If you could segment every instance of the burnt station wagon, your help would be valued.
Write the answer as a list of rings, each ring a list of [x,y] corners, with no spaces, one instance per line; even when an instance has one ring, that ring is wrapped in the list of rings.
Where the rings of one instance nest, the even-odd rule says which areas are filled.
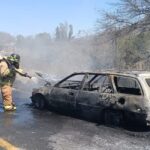
[[[51,110],[68,113],[70,115],[75,114],[73,115],[79,116],[92,121],[102,121],[107,124],[113,124],[118,125],[126,123],[146,124],[150,124],[150,72],[132,71],[134,72],[116,72],[110,71],[108,72],[99,72],[101,73],[85,72],[73,73],[57,83],[53,86],[48,84],[42,87],[33,90],[31,99],[33,104],[36,108],[41,109],[47,108]]]

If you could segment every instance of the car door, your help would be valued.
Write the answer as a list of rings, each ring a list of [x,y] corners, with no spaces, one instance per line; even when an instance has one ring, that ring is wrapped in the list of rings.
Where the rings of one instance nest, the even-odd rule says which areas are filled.
[[[76,105],[76,101],[75,100],[76,96],[78,93],[81,87],[82,81],[84,77],[84,74],[74,74],[70,76],[64,80],[63,80],[55,86],[54,87],[51,92],[50,95],[49,100],[50,98],[50,105],[56,109],[60,111],[74,113]]]
[[[101,115],[101,111],[102,111],[104,107],[108,107],[109,106],[111,102],[111,98],[113,93],[113,89],[112,87],[111,80],[110,80],[108,75],[104,75],[100,74],[99,75],[95,74],[91,74],[89,75],[88,75],[86,80],[85,81],[82,88],[77,96],[77,113],[83,117],[89,120],[95,121],[99,120]]]
[[[136,78],[125,76],[121,76],[117,75],[113,77],[114,84],[116,89],[116,94],[114,95],[116,98],[116,107],[125,111],[135,112],[138,113],[143,110],[144,106],[143,100],[144,102],[143,92],[141,87],[140,84]]]

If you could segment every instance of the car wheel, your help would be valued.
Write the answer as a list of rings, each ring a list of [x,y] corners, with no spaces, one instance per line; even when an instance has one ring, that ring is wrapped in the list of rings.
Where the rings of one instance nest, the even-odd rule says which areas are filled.
[[[123,125],[123,113],[121,111],[111,110],[105,110],[104,113],[104,119],[103,119],[105,124],[111,126],[119,126]]]
[[[46,106],[44,97],[41,95],[35,95],[33,98],[33,100],[35,108],[42,110],[46,107],[44,106]]]

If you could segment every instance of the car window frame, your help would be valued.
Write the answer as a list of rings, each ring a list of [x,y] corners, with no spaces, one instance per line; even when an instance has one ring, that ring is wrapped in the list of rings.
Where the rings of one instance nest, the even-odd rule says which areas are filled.
[[[59,85],[66,81],[70,78],[74,76],[81,75],[83,75],[83,80],[82,78],[81,84],[78,90],[81,90],[84,79],[85,79],[86,73],[74,73],[66,77],[54,85],[55,89],[56,87],[59,88],[68,89],[64,87],[59,87]],[[76,90],[78,89],[73,89]]]
[[[131,95],[138,96],[144,96],[144,92],[141,84],[139,80],[137,80],[139,79],[131,76],[119,75],[113,75],[112,80],[114,81],[112,81],[114,85],[114,90],[115,88],[116,93],[121,94]],[[141,93],[141,95],[132,94],[122,93],[118,92],[117,87],[116,87],[114,79],[115,77],[119,77],[130,78],[136,81],[140,89]]]
[[[115,92],[113,84],[111,79],[111,75],[110,74],[98,73],[90,73],[88,74],[87,72],[86,76],[90,75],[94,75],[93,79],[92,77],[91,80],[89,80],[90,85],[92,81],[93,82],[98,76],[104,77],[102,76],[106,76],[107,77],[109,81],[111,86],[112,92],[107,92],[101,91],[101,90],[100,88],[99,93],[104,93],[111,94],[109,93],[113,94]],[[89,90],[84,90],[84,86],[86,81],[85,79],[84,82],[81,89],[83,91],[93,92]],[[106,79],[103,81],[103,85],[104,83]]]

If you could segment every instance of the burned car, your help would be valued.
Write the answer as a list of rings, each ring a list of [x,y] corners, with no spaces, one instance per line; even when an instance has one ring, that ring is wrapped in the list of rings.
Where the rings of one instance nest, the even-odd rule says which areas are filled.
[[[61,80],[54,85],[46,85],[37,89],[33,89],[32,95],[31,99],[34,106],[39,109],[43,109],[45,108],[56,111],[65,113],[71,115],[79,116],[86,119],[93,121],[99,122],[101,121],[107,124],[111,124],[120,125],[126,123],[149,124],[150,120],[150,72],[145,72],[137,71],[127,72],[108,71],[104,72],[97,73],[89,72],[82,72],[74,73]]]

